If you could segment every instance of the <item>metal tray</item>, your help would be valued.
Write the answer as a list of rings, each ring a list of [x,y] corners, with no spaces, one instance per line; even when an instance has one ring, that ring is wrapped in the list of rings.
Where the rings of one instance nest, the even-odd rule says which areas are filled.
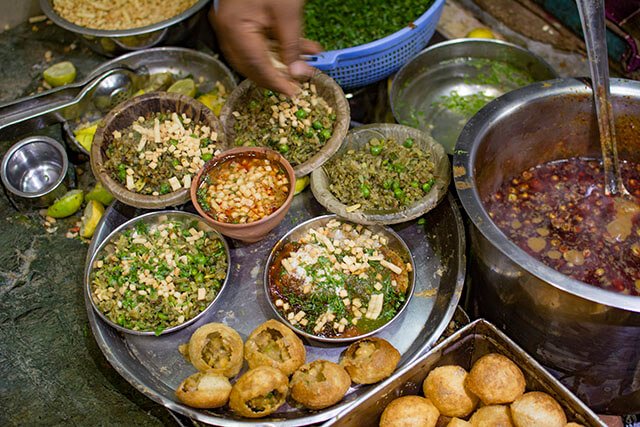
[[[457,364],[468,370],[477,359],[486,354],[496,352],[507,356],[521,368],[525,376],[528,391],[543,391],[554,397],[562,406],[569,420],[588,426],[607,427],[604,423],[584,404],[539,364],[492,324],[483,319],[479,319],[461,329],[415,361],[401,369],[378,387],[361,397],[358,402],[324,424],[323,427],[335,426],[346,427],[373,426],[378,424],[380,416],[388,403],[400,396],[421,393],[423,381],[432,369],[439,366]]]
[[[238,425],[268,425],[289,426],[307,425],[322,422],[336,415],[358,400],[375,386],[357,386],[350,389],[341,403],[321,411],[311,411],[295,408],[287,404],[270,417],[256,420],[237,417],[227,407],[216,410],[199,410],[185,406],[176,400],[174,390],[184,378],[196,371],[178,352],[178,345],[187,341],[193,332],[202,324],[215,321],[222,322],[237,330],[244,340],[255,327],[274,316],[264,293],[263,272],[268,255],[275,242],[295,225],[313,217],[326,213],[313,197],[310,191],[306,190],[295,198],[288,214],[280,225],[263,241],[251,245],[230,240],[231,256],[231,274],[228,284],[217,303],[217,309],[185,329],[160,337],[136,336],[121,333],[109,326],[96,315],[85,292],[85,300],[88,316],[96,341],[110,363],[124,378],[145,395],[172,410],[202,422],[223,426]],[[419,225],[414,221],[392,227],[407,243],[416,264],[416,283],[415,293],[404,314],[378,335],[388,340],[402,353],[401,367],[410,363],[431,347],[449,324],[459,300],[465,276],[464,230],[460,214],[451,195],[425,217],[426,226]],[[89,258],[104,238],[121,223],[144,212],[115,202],[106,212],[97,229],[88,251]],[[346,346],[325,345],[316,342],[306,345],[308,362],[320,358],[336,361]],[[185,205],[182,209],[193,210],[192,205]]]
[[[88,81],[107,70],[119,65],[126,66],[132,69],[138,69],[143,67],[148,74],[169,72],[182,78],[191,77],[197,82],[202,76],[207,82],[203,91],[212,90],[217,80],[230,92],[237,86],[236,80],[230,69],[214,56],[198,51],[186,48],[174,47],[160,47],[132,52],[118,57],[104,63],[92,71],[86,79]],[[73,131],[81,121],[92,121],[97,120],[103,116],[87,101],[78,110],[83,111],[82,116],[76,120],[68,120],[63,123],[63,137],[75,150],[89,156],[89,154],[76,139]]]

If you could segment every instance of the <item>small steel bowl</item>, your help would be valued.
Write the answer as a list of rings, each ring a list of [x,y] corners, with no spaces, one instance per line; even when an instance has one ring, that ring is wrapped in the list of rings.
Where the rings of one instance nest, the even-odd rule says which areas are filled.
[[[225,279],[222,284],[217,294],[205,309],[197,315],[179,325],[163,330],[160,335],[164,335],[181,329],[195,322],[209,312],[224,291],[230,274],[231,260],[229,247],[224,237],[207,224],[202,218],[195,214],[179,211],[170,210],[166,211],[159,211],[147,213],[131,219],[121,225],[114,230],[102,241],[93,254],[86,268],[84,277],[85,287],[88,297],[94,310],[101,319],[112,327],[119,331],[134,335],[156,336],[155,332],[151,331],[136,331],[122,327],[109,319],[97,306],[92,297],[91,282],[96,262],[101,259],[113,249],[113,242],[117,240],[122,233],[127,230],[133,228],[139,223],[154,224],[163,223],[172,220],[177,220],[187,222],[197,221],[199,229],[215,233],[223,243],[227,257],[227,267]]]
[[[33,208],[40,208],[49,206],[57,198],[64,194],[67,190],[65,183],[68,170],[68,159],[64,147],[57,141],[47,136],[32,136],[24,139],[13,145],[3,157],[1,167],[1,180],[11,199],[18,207]]]
[[[296,226],[282,237],[274,246],[269,255],[264,272],[264,289],[270,306],[278,319],[292,329],[298,334],[312,341],[333,344],[344,344],[356,341],[375,334],[381,331],[401,316],[413,296],[415,284],[415,264],[409,248],[401,237],[390,228],[382,225],[371,225],[363,226],[376,234],[380,234],[388,239],[388,247],[400,255],[404,261],[410,263],[409,282],[404,303],[392,319],[376,329],[357,336],[332,338],[319,336],[308,333],[291,324],[278,310],[274,303],[270,289],[270,271],[279,253],[286,244],[297,239],[311,228],[323,226],[332,220],[337,219],[344,223],[348,223],[356,227],[358,224],[347,221],[333,214],[313,218]]]
[[[191,7],[180,14],[163,21],[143,27],[119,30],[100,30],[79,26],[63,18],[53,10],[53,0],[40,0],[40,6],[45,15],[57,25],[78,35],[91,49],[100,54],[111,57],[123,53],[145,49],[160,45],[172,45],[184,40],[192,31],[198,21],[206,11],[205,7],[209,4],[210,0],[200,0]]]
[[[526,49],[516,45],[498,40],[488,39],[457,39],[436,44],[424,50],[401,68],[395,76],[389,93],[390,103],[396,121],[431,133],[434,139],[445,147],[447,154],[452,154],[457,138],[468,119],[441,106],[441,97],[447,96],[455,90],[461,97],[482,92],[491,97],[499,97],[506,92],[520,87],[514,82],[504,80],[497,84],[487,79],[481,85],[472,80],[481,74],[489,72],[488,64],[482,65],[480,61],[499,61],[510,65],[526,74],[534,81],[549,80],[557,77],[557,73],[543,59]]]

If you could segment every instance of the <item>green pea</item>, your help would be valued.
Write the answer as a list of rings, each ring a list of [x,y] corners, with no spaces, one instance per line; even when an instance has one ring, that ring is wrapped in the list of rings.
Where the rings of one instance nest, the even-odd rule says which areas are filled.
[[[212,153],[203,153],[201,157],[204,162],[208,161],[212,159],[213,155]]]
[[[283,154],[285,154],[289,152],[289,146],[286,144],[280,144],[278,147],[278,151]]]
[[[300,108],[295,112],[295,116],[299,119],[304,119],[307,117],[307,113],[304,109]]]
[[[319,130],[323,129],[324,127],[320,121],[317,120],[313,122],[312,125],[314,129]]]
[[[325,129],[321,131],[320,135],[321,139],[326,140],[330,139],[332,135],[332,133],[330,129]]]
[[[365,184],[362,184],[360,188],[361,190],[362,196],[366,198],[370,197],[370,191],[369,187]]]
[[[125,182],[126,180],[126,165],[123,164],[119,164],[117,168],[118,170],[118,177],[121,182]]]
[[[265,90],[264,94],[266,98],[268,98],[275,95],[275,93],[273,91],[269,90]]]
[[[159,189],[159,193],[162,194],[168,194],[171,190],[171,188],[169,184],[167,183],[162,183]]]
[[[422,225],[426,224],[426,219],[424,218],[420,218],[417,222],[418,225]]]
[[[435,179],[431,178],[433,179],[431,179],[423,184],[422,186],[422,190],[426,193],[428,193],[432,188],[435,182]]]
[[[403,145],[405,148],[409,148],[413,147],[414,143],[414,140],[412,138],[408,138],[404,141]]]
[[[409,184],[414,188],[418,188],[419,187],[419,183],[417,181],[413,181]]]
[[[314,134],[313,130],[309,129],[310,130],[305,131],[304,136],[307,138],[313,138]]]
[[[383,150],[383,147],[380,145],[372,145],[370,148],[370,153],[375,156],[380,155]]]
[[[394,191],[394,196],[399,199],[403,197],[404,197],[404,191],[400,188],[396,188],[392,191]]]

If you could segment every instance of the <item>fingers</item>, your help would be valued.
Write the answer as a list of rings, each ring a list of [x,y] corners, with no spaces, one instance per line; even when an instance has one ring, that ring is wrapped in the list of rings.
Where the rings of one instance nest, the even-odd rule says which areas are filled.
[[[275,8],[271,9],[271,13],[273,21],[273,27],[274,33],[279,44],[281,58],[285,65],[289,65],[298,60],[301,52],[300,45],[300,38],[302,31],[302,10],[303,2],[300,0],[281,0],[278,4],[277,11]]]
[[[305,38],[301,38],[299,42],[300,47],[300,51],[302,54],[311,55],[318,54],[324,50],[322,46],[317,42]]]

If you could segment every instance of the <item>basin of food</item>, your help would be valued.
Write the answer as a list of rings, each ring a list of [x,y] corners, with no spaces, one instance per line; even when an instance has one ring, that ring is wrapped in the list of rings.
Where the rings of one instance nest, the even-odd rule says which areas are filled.
[[[459,138],[454,159],[454,180],[463,205],[475,226],[471,231],[474,275],[480,312],[505,329],[517,342],[560,377],[562,381],[593,409],[614,413],[634,413],[640,409],[635,396],[639,388],[635,380],[640,359],[640,300],[638,296],[640,258],[639,209],[636,201],[622,201],[603,195],[604,176],[599,161],[601,153],[590,87],[582,80],[564,79],[534,84],[507,94],[492,102],[469,121]],[[631,192],[638,195],[640,148],[638,109],[640,105],[640,83],[613,78],[611,88],[623,175]]]
[[[558,77],[555,71],[541,58],[526,49],[503,41],[484,39],[457,39],[430,46],[412,59],[395,75],[389,97],[394,116],[398,122],[429,132],[435,140],[444,146],[447,153],[452,154],[458,135],[469,118],[490,101],[512,90],[534,82]]]

